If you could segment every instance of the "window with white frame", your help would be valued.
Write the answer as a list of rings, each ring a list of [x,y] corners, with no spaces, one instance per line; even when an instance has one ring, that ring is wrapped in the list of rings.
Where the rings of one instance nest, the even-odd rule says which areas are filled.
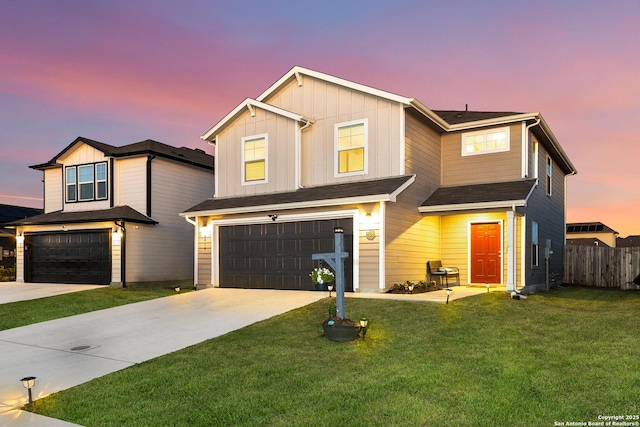
[[[362,174],[366,173],[366,156],[368,133],[368,128],[367,119],[350,122],[335,124],[335,175],[349,175]]]
[[[463,133],[462,136],[462,156],[466,156],[509,151],[510,147],[510,130],[508,126],[503,128],[493,129],[473,132]]]
[[[65,173],[66,201],[69,202],[86,201],[101,200],[107,199],[107,162],[65,167]]]
[[[553,164],[552,159],[548,156],[547,155],[546,166],[546,194],[550,196],[552,195],[552,176]]]
[[[531,265],[535,267],[539,265],[539,255],[538,232],[538,226],[537,222],[533,221],[532,223],[531,232]]]
[[[265,133],[264,135],[260,135],[242,138],[242,145],[243,149],[242,156],[243,167],[242,171],[243,177],[243,183],[251,183],[266,182],[266,162],[267,136]]]

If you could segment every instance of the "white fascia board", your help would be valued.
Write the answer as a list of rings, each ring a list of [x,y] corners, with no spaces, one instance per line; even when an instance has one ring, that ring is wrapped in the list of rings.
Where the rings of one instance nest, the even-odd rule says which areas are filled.
[[[391,194],[378,194],[380,195],[358,196],[345,198],[309,201],[301,202],[285,203],[255,206],[245,206],[233,208],[219,209],[184,213],[180,213],[180,216],[196,216],[200,217],[205,216],[238,214],[284,210],[311,208],[367,203],[387,201],[392,201]]]
[[[410,101],[410,105],[416,109],[419,112],[439,126],[442,130],[449,131],[450,125],[439,116],[430,109],[423,104],[418,100],[413,97]]]
[[[571,171],[570,175],[574,175],[578,172],[575,167],[570,160],[568,156],[562,148],[555,136],[546,122],[543,117],[539,115],[541,121],[540,125],[543,131],[549,139],[553,147],[557,153],[566,165]]]
[[[458,211],[493,209],[510,209],[514,206],[519,207],[527,206],[527,200],[513,200],[511,201],[485,202],[483,203],[470,203],[449,205],[429,206],[422,206],[418,208],[419,212],[424,213],[451,212]]]
[[[411,99],[402,96],[357,83],[327,74],[319,72],[299,66],[295,66],[260,95],[256,99],[261,102],[276,91],[290,79],[301,75],[305,75],[341,86],[379,97],[408,105]]]
[[[200,138],[206,141],[209,141],[231,121],[246,108],[253,107],[259,108],[290,119],[298,122],[303,121],[308,122],[312,121],[300,115],[250,98],[246,98],[243,102],[236,107]]]
[[[398,195],[401,193],[408,187],[415,182],[416,176],[414,173],[407,181],[395,190],[388,196],[390,196],[389,201],[395,202]],[[384,200],[379,200],[382,201],[386,201]]]
[[[541,117],[539,113],[535,112],[533,113],[527,113],[482,120],[451,125],[448,130],[451,131],[455,131],[471,129],[482,127],[512,123],[524,121],[532,119],[537,119]]]

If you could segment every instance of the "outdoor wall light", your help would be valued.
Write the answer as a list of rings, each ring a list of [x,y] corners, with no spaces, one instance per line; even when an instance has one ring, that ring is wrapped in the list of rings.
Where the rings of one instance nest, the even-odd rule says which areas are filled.
[[[368,319],[366,318],[361,318],[359,321],[360,325],[362,329],[362,338],[364,339],[366,335],[366,331],[368,324]]]
[[[207,250],[207,240],[211,235],[211,230],[205,223],[201,226],[200,230],[200,234],[204,241],[204,250]]]
[[[451,289],[447,288],[446,291],[446,296],[447,294],[446,300],[446,304],[448,304],[450,295],[451,295],[452,291]]]
[[[24,235],[20,234],[16,236],[16,241],[17,245],[22,245],[24,242]]]
[[[29,377],[25,377],[21,379],[24,389],[25,387],[28,391],[28,403],[31,404],[33,403],[32,394],[32,389],[34,386],[36,377],[30,376]]]
[[[361,226],[361,230],[365,231],[365,235],[366,239],[371,241],[375,239],[376,235],[376,230],[375,232],[376,227],[371,213],[367,213],[364,217]]]
[[[329,297],[331,297],[331,293],[333,289],[333,283],[328,283],[327,286],[329,293]]]
[[[333,231],[335,232],[333,233],[344,233],[344,229],[341,227],[335,227]]]

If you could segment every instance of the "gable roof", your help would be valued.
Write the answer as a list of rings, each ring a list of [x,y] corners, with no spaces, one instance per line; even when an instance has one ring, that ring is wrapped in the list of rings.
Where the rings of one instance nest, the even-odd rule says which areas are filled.
[[[397,195],[415,181],[415,175],[405,175],[397,177],[366,181],[362,181],[303,188],[294,191],[250,196],[209,199],[185,211],[181,216],[208,215],[257,212],[257,210],[266,211],[312,207],[330,206],[379,201],[395,201]]]
[[[114,158],[135,156],[140,155],[153,155],[180,162],[206,169],[213,170],[214,158],[200,149],[192,149],[185,147],[178,148],[156,141],[149,139],[119,147],[114,146],[86,138],[82,137],[78,137],[70,144],[47,163],[30,166],[31,169],[42,170],[59,167],[63,166],[57,160],[80,144],[86,144],[105,154],[105,156]]]
[[[438,188],[419,208],[420,212],[426,213],[456,211],[467,210],[508,208],[514,206],[526,206],[528,199],[538,180],[530,179],[508,182],[480,184]]]
[[[111,221],[122,221],[145,224],[157,224],[157,221],[154,220],[126,205],[100,210],[68,212],[58,211],[39,215],[11,222],[6,225],[11,227],[29,225],[66,224]]]
[[[407,97],[354,82],[328,74],[298,66],[294,66],[254,100],[248,98],[236,107],[200,138],[211,143],[217,134],[232,121],[248,106],[262,104],[261,108],[268,104],[269,98],[287,84],[295,79],[300,87],[303,83],[301,75],[305,75],[374,96],[400,103],[406,108],[411,108],[432,122],[444,132],[449,132],[524,121],[537,124],[541,129],[540,133],[545,137],[544,145],[548,147],[564,171],[569,174],[577,173],[576,169],[569,159],[540,113],[536,112],[526,113],[504,112],[483,112],[444,110],[431,110],[415,98]],[[294,112],[286,112],[294,116],[302,118],[302,116]],[[312,119],[297,119],[312,123]]]
[[[609,245],[597,238],[593,237],[591,238],[567,238],[566,245],[581,246],[596,246],[609,247]]]
[[[640,235],[630,235],[625,238],[623,238],[617,237],[616,242],[616,246],[619,247],[640,247]]]
[[[40,214],[43,212],[43,209],[34,208],[17,206],[12,205],[0,204],[0,224],[2,224]]]

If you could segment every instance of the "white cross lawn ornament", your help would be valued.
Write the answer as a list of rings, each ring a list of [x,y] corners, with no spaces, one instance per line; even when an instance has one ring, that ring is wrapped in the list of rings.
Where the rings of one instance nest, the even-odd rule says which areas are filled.
[[[340,227],[336,227],[334,230],[334,252],[330,253],[326,253],[312,254],[312,260],[323,260],[334,270],[336,278],[336,298],[337,318],[345,319],[344,298],[345,288],[344,259],[349,257],[349,253],[343,251],[344,230]]]

